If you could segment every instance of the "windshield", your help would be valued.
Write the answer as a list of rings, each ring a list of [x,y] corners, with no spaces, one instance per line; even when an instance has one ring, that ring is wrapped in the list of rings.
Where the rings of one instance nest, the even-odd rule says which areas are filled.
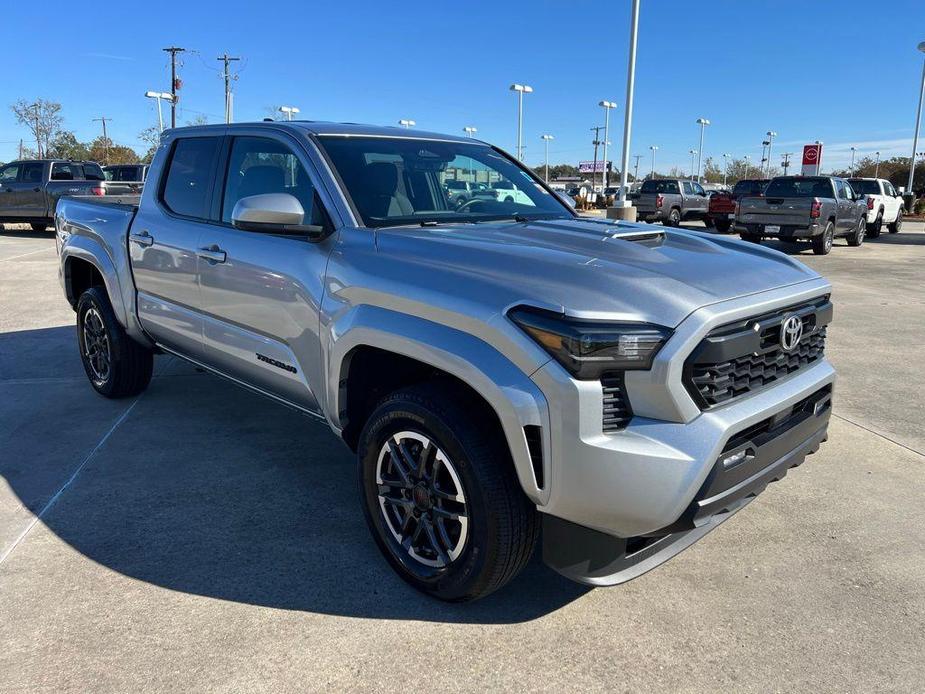
[[[855,192],[864,195],[879,195],[881,194],[879,182],[876,180],[852,179],[847,179],[852,188]]]
[[[473,222],[506,219],[573,218],[570,209],[542,187],[529,172],[484,144],[395,137],[377,137],[321,135],[320,140],[366,226],[377,227],[415,224]],[[462,182],[472,183],[479,194],[471,197],[449,195]]]
[[[778,178],[771,180],[765,192],[765,197],[771,198],[794,197],[832,197],[832,187],[828,179],[822,178]]]

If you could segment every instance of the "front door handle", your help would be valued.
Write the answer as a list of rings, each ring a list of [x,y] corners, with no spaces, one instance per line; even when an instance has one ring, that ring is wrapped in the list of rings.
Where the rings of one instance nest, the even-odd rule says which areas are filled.
[[[129,240],[141,246],[146,247],[153,245],[154,239],[146,229],[138,233],[133,233],[129,235]]]
[[[225,263],[227,255],[225,251],[213,244],[212,246],[201,248],[197,251],[197,255],[202,258],[214,263]]]

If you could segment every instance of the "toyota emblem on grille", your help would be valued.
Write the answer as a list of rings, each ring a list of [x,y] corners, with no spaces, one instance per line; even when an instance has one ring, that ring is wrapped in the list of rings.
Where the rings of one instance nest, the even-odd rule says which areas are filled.
[[[803,327],[802,320],[797,315],[791,315],[782,322],[780,332],[780,344],[783,350],[787,352],[792,352],[798,346],[803,334]]]

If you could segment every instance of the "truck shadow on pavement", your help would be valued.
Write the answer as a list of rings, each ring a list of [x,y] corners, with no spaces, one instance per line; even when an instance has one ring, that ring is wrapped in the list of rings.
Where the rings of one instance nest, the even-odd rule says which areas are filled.
[[[76,360],[68,360],[54,379],[24,379],[16,365],[32,363],[24,352],[51,344],[75,353],[72,327],[8,333],[0,337],[6,361],[1,389],[31,388],[22,415],[47,424],[17,434],[20,463],[17,475],[0,472],[30,511],[36,515],[126,409],[132,408],[41,521],[59,538],[90,559],[116,572],[171,590],[261,606],[358,617],[468,623],[513,623],[534,620],[575,600],[589,590],[554,574],[536,557],[517,580],[480,602],[454,606],[425,597],[401,581],[386,564],[369,534],[361,511],[353,454],[324,425],[169,357],[156,359],[156,377],[138,401],[109,402],[93,393]],[[66,427],[48,432],[59,413],[50,411],[48,403],[67,399],[96,429],[91,442],[76,443],[44,494],[38,494],[23,465],[48,478],[42,465],[67,434]],[[12,438],[14,423],[0,422],[0,439]]]

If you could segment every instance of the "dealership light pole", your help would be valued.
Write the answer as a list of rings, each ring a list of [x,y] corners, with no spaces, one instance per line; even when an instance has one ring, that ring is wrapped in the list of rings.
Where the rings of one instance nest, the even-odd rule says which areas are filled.
[[[628,184],[628,173],[631,139],[636,55],[638,31],[638,24],[640,5],[640,0],[633,0],[630,25],[630,35],[627,82],[625,105],[624,135],[621,162],[621,183],[619,197],[621,206],[625,207]],[[654,175],[654,167],[655,149],[653,149],[653,177]]]
[[[613,102],[605,100],[601,100],[598,105],[605,109],[605,121],[604,134],[603,157],[604,164],[603,181],[603,186],[607,187],[609,183],[609,178],[607,166],[607,152],[609,136],[609,111],[612,109],[617,107],[617,104]]]
[[[466,134],[468,138],[472,138],[475,132],[476,133],[477,132],[477,128],[472,126],[466,126],[462,129]]]
[[[411,127],[416,125],[416,121],[409,119],[400,119],[398,122],[400,126],[407,129]]]
[[[540,136],[544,141],[544,148],[545,152],[544,156],[545,160],[545,174],[544,179],[547,184],[549,179],[548,176],[549,171],[548,160],[548,147],[549,141],[553,140],[555,137],[549,134],[544,134]]]
[[[915,123],[912,152],[910,163],[910,167],[906,192],[911,194],[914,178],[915,162],[915,158],[918,142],[923,101],[923,96],[925,96],[925,60],[923,60],[923,66],[921,84],[919,90],[919,96]],[[917,45],[919,51],[925,53],[925,40]]]
[[[724,170],[723,185],[725,188],[727,184],[728,168],[728,160],[730,156],[728,153],[723,153],[722,155],[724,162]]]
[[[635,160],[634,175],[634,182],[638,180],[638,174],[639,162],[643,155],[633,155]]]
[[[879,151],[875,152],[876,157],[875,172],[875,178],[879,178],[879,166],[881,153],[882,152]]]
[[[851,155],[851,161],[849,170],[851,176],[854,176],[855,159],[856,147],[852,146],[850,147]]]
[[[655,177],[656,157],[656,153],[659,147],[654,145],[649,147],[652,152],[652,161],[651,178],[654,179]]]
[[[523,95],[526,93],[533,93],[533,88],[528,85],[523,85],[515,83],[511,85],[509,89],[518,93],[518,109],[517,132],[517,159],[523,161],[523,141],[522,137],[523,125]]]
[[[694,163],[695,157],[698,153],[698,150],[694,149],[690,149],[689,152],[691,155],[691,167],[690,180],[693,181],[694,179]]]
[[[697,165],[697,177],[696,179],[699,183],[701,179],[702,163],[702,157],[705,127],[711,124],[709,120],[701,117],[697,119],[696,123],[700,125],[700,148],[698,152]]]
[[[165,92],[148,91],[144,93],[146,97],[155,99],[157,103],[157,107],[159,127],[159,132],[163,132],[164,128],[163,118],[161,106],[161,100],[163,99],[169,102],[173,100],[173,94]]]
[[[773,141],[773,138],[777,136],[777,133],[769,130],[766,134],[768,138],[767,142],[768,142],[767,156],[768,160],[768,178],[770,178],[771,170],[771,153]]]
[[[286,106],[280,106],[278,110],[280,112],[286,114],[287,121],[291,121],[293,113],[297,114],[300,113],[300,109],[296,107]]]

